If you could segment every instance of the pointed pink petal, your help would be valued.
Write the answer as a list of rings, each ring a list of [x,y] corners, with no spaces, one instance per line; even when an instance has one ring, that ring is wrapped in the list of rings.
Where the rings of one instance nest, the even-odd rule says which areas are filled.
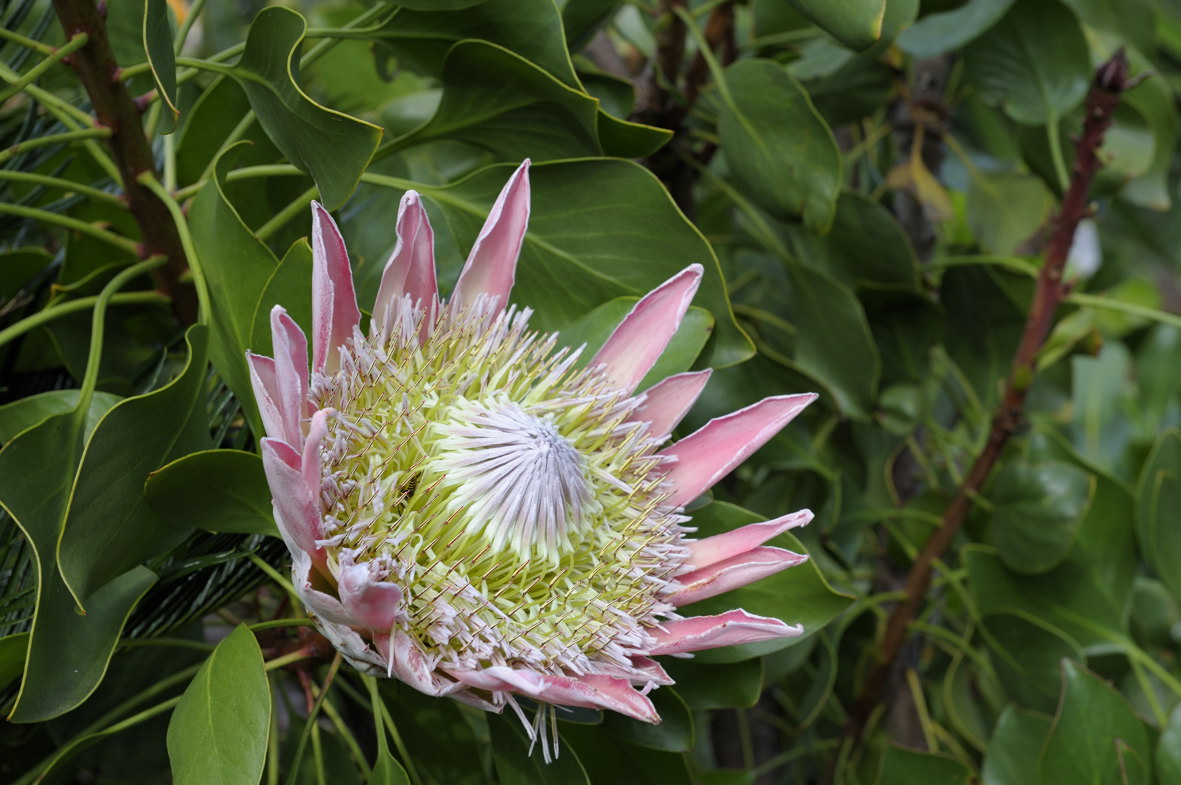
[[[645,401],[636,410],[635,421],[649,422],[649,436],[662,440],[667,437],[694,404],[712,373],[711,368],[702,371],[677,374],[666,378],[644,391]]]
[[[313,588],[312,561],[308,553],[302,550],[293,551],[292,566],[293,587],[309,611],[323,621],[334,626],[348,628],[352,623],[352,619],[338,598]]]
[[[751,583],[807,560],[807,556],[778,548],[761,546],[676,578],[681,587],[668,600],[678,607],[711,597]]]
[[[703,616],[665,622],[661,626],[665,629],[653,628],[650,632],[656,640],[656,645],[649,651],[650,655],[676,654],[726,646],[757,642],[800,635],[803,631],[802,626],[790,626],[777,619],[753,615],[739,609],[715,616]]]
[[[338,580],[338,589],[341,601],[349,614],[355,621],[355,626],[360,626],[377,632],[388,633],[401,615],[403,593],[400,587],[392,583],[373,580],[369,563],[361,563],[342,568]]]
[[[650,700],[632,687],[627,680],[597,675],[573,677],[538,673],[533,671],[502,666],[493,666],[482,670],[453,674],[467,685],[486,690],[507,690],[547,703],[566,706],[612,710],[639,720],[655,724],[661,720]]]
[[[279,407],[283,420],[283,439],[293,446],[300,445],[303,439],[302,422],[309,415],[311,407],[307,399],[307,392],[309,376],[306,336],[280,305],[271,310],[272,335],[275,355],[275,376]]]
[[[322,460],[320,451],[321,445],[327,433],[327,424],[328,418],[335,415],[335,409],[323,409],[315,412],[310,422],[301,457],[301,473],[306,488],[315,501],[317,515],[321,515],[319,506],[322,481]]]
[[[813,393],[771,397],[731,414],[713,419],[699,430],[661,451],[661,455],[676,459],[667,465],[666,479],[674,491],[667,503],[674,506],[684,505],[698,496],[727,474],[775,435],[801,411],[818,396]]]
[[[431,696],[445,695],[460,689],[463,685],[446,679],[428,663],[426,657],[414,639],[402,630],[396,628],[391,635],[383,635],[375,636],[375,643],[387,662],[388,674],[397,678],[418,691]]]
[[[287,441],[286,415],[281,408],[282,398],[279,393],[276,375],[275,362],[272,358],[247,352],[246,356],[250,374],[252,387],[266,433],[270,437]]]
[[[264,469],[273,498],[276,522],[285,541],[293,553],[300,552],[307,553],[320,565],[324,564],[325,554],[315,543],[321,536],[319,503],[314,493],[318,494],[318,483],[314,492],[305,480],[300,454],[286,442],[273,438],[265,438],[260,441]]]
[[[312,201],[313,221],[312,241],[313,259],[313,370],[331,373],[339,366],[338,348],[351,337],[360,320],[360,312],[357,306],[352,274],[346,249],[338,228],[328,212],[319,203]]]
[[[770,521],[750,524],[731,531],[698,540],[687,540],[683,543],[691,550],[686,565],[698,569],[717,563],[750,550],[755,547],[788,530],[805,525],[813,519],[811,510],[804,509]]]
[[[450,301],[458,308],[470,307],[481,293],[499,299],[499,307],[504,308],[514,282],[515,271],[530,213],[530,189],[528,175],[530,162],[527,158],[514,173],[502,190],[483,227],[460,275]]]
[[[392,315],[391,309],[407,294],[412,304],[420,303],[429,313],[438,297],[433,246],[433,232],[419,195],[411,189],[402,197],[397,218],[395,247],[384,269],[373,312],[373,323],[380,331]]]
[[[659,358],[676,331],[699,285],[703,270],[701,265],[693,264],[643,297],[624,318],[590,362],[589,366],[605,365],[605,373],[619,388],[629,392],[633,391]]]

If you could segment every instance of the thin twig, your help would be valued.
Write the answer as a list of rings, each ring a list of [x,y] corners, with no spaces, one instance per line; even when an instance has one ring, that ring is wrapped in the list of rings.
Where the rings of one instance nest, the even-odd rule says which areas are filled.
[[[1053,323],[1055,311],[1069,292],[1063,281],[1063,270],[1078,222],[1089,214],[1087,194],[1100,162],[1096,155],[1128,79],[1128,60],[1121,50],[1099,68],[1085,104],[1086,112],[1082,134],[1077,144],[1074,168],[1036,285],[1025,327],[1017,348],[1001,401],[993,417],[987,441],[942,517],[942,521],[912,565],[905,588],[905,599],[893,609],[879,647],[880,657],[868,676],[846,724],[846,744],[859,745],[870,716],[880,703],[893,662],[906,642],[911,624],[923,606],[935,564],[953,542],[969,510],[972,499],[977,497],[1008,440],[1021,426],[1025,400],[1036,373],[1036,357]]]

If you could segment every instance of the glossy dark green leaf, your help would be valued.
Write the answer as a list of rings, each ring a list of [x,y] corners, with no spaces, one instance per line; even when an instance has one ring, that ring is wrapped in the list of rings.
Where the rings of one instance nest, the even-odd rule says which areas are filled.
[[[1181,782],[1181,703],[1172,711],[1167,725],[1162,731],[1156,748],[1155,763],[1158,781],[1162,783],[1175,782]]]
[[[0,444],[7,442],[22,431],[39,423],[51,416],[72,411],[77,407],[79,396],[77,388],[67,390],[57,390],[25,397],[4,405],[0,407]],[[82,433],[84,438],[88,437],[103,415],[123,398],[97,390],[91,397]]]
[[[577,752],[591,783],[659,783],[663,785],[690,785],[692,781],[687,770],[685,755],[641,747],[624,742],[594,726],[565,723],[562,727],[565,748]]]
[[[901,33],[896,40],[900,47],[917,58],[931,58],[944,53],[954,51],[983,34],[1001,19],[1016,0],[970,0],[946,10],[927,14]]]
[[[1142,469],[1136,488],[1136,530],[1142,553],[1174,595],[1181,598],[1181,539],[1177,535],[1177,510],[1181,508],[1181,430],[1171,428],[1160,435]]]
[[[981,775],[983,785],[1025,785],[1033,780],[1044,740],[1050,731],[1052,724],[1050,717],[1022,710],[1011,704],[1002,712],[991,737],[983,761]]]
[[[1002,255],[1017,254],[1032,241],[1048,222],[1054,203],[1053,196],[1040,178],[1024,173],[1009,172],[996,174],[981,173],[972,178],[967,198],[966,212],[968,224],[983,250]]]
[[[1048,713],[1055,711],[1059,693],[1058,682],[1059,664],[1063,658],[1083,661],[1083,651],[1065,633],[1038,617],[1019,611],[989,613],[983,617],[984,627],[991,650],[991,658],[999,680],[1009,695],[1023,706]]]
[[[748,585],[690,605],[679,611],[686,616],[719,614],[737,608],[759,615],[778,618],[789,624],[803,624],[803,636],[703,651],[695,655],[696,660],[705,663],[729,663],[764,655],[798,644],[817,632],[849,606],[853,599],[834,591],[811,560]],[[698,528],[697,537],[703,537],[733,529],[743,524],[765,520],[754,513],[724,502],[716,502],[693,512],[692,525]],[[768,543],[799,553],[804,552],[803,546],[791,533],[785,533]]]
[[[842,182],[842,159],[831,131],[816,111],[803,87],[779,64],[769,60],[741,60],[726,70],[720,92],[718,130],[727,161],[740,188],[754,202],[777,218],[790,221],[802,218],[806,226],[819,233],[827,232],[832,223]]]
[[[883,288],[909,290],[918,289],[918,261],[910,241],[896,217],[878,202],[858,192],[845,190],[840,195],[832,229],[827,235],[819,236],[798,226],[786,226],[784,230],[789,238],[793,254],[802,261],[835,277],[850,288]]]
[[[256,785],[260,780],[266,757],[268,735],[270,730],[271,698],[261,651],[253,633],[246,626],[239,626],[217,646],[193,679],[173,713],[168,729],[167,742],[173,781],[179,785]]]
[[[327,208],[336,209],[350,196],[373,155],[382,135],[379,127],[321,106],[305,94],[299,84],[299,52],[307,27],[304,17],[291,9],[274,6],[262,10],[251,25],[243,55],[232,72],[243,88],[263,128],[289,161],[312,177]]]
[[[1033,3],[1016,3],[1002,20],[974,42],[965,53],[966,75],[985,99],[1001,107],[1013,119],[1024,124],[1041,125],[1062,117],[1083,99],[1090,81],[1090,58],[1086,41],[1073,14],[1056,0],[1044,0]]]
[[[754,658],[732,663],[718,664],[708,664],[687,659],[665,658],[662,663],[675,681],[675,691],[693,711],[729,708],[748,708],[754,706],[763,692],[764,682],[764,658]]]
[[[1145,70],[1136,77],[1146,76],[1141,83],[1123,95],[1121,100],[1140,117],[1146,130],[1152,137],[1152,156],[1144,172],[1138,174],[1120,190],[1120,198],[1140,206],[1156,210],[1167,210],[1173,204],[1168,184],[1169,163],[1181,131],[1177,107],[1170,98],[1172,94],[1165,80],[1158,75],[1152,75],[1152,70]]]
[[[706,267],[694,305],[710,311],[717,326],[698,363],[723,366],[750,358],[752,345],[734,320],[716,259],[710,246],[677,209],[660,183],[647,171],[629,162],[612,160],[562,162],[535,166],[531,171],[532,211],[511,299],[536,310],[531,325],[544,330],[559,330],[608,300],[622,296],[642,296],[695,261]],[[422,191],[435,232],[441,290],[449,292],[497,194],[512,171],[509,167],[486,168],[450,186],[436,187],[405,183]],[[373,301],[362,297],[362,308]]]
[[[790,0],[791,4],[802,14],[845,45],[854,50],[865,49],[877,42],[881,36],[884,16],[887,4],[886,0]]]
[[[179,114],[177,107],[177,81],[173,37],[167,0],[147,0],[144,6],[143,29],[143,42],[151,72],[163,109],[157,131],[167,134],[174,132]]]
[[[411,780],[403,767],[397,761],[387,749],[379,752],[375,765],[367,782],[371,785],[411,785]]]
[[[278,536],[271,505],[271,495],[260,457],[256,454],[233,450],[208,450],[188,454],[151,473],[144,486],[144,494],[148,502],[162,518],[177,527],[202,529],[209,531]]]
[[[883,760],[878,785],[972,785],[975,781],[973,770],[960,761],[944,755],[924,753],[891,745],[886,750]]]
[[[589,785],[591,781],[588,777],[577,752],[561,743],[557,759],[547,763],[539,746],[531,744],[517,715],[510,713],[503,715],[490,717],[488,722],[495,765],[500,782],[507,785]]]
[[[989,542],[997,547],[1007,566],[1020,572],[1029,573],[1043,572],[1062,562],[1071,549],[1077,531],[1093,496],[1095,483],[1091,475],[1066,463],[1055,462],[1033,465],[1014,460],[1004,463],[991,483],[988,496],[993,508],[990,517]]]
[[[0,690],[6,690],[23,672],[30,636],[28,632],[13,634],[0,638]]]
[[[609,711],[605,713],[602,726],[607,732],[638,746],[673,752],[686,752],[692,749],[694,742],[694,725],[692,716],[686,702],[671,688],[660,688],[648,694],[661,719],[661,723],[657,725],[637,721]]]
[[[59,570],[82,607],[89,608],[88,596],[122,573],[179,543],[190,533],[186,528],[164,526],[143,497],[143,485],[150,473],[186,453],[211,447],[205,403],[207,331],[200,325],[190,328],[187,337],[189,352],[183,372],[166,386],[147,394],[124,399],[104,416],[89,439],[71,493],[68,510],[58,546]]]
[[[797,329],[792,361],[800,371],[820,381],[832,395],[838,408],[851,417],[866,418],[873,409],[880,375],[881,361],[862,306],[850,290],[825,272],[795,264],[785,266],[790,286],[789,309],[785,315]]]
[[[1147,785],[1152,782],[1152,754],[1149,729],[1136,715],[1124,697],[1097,676],[1069,660],[1062,662],[1062,696],[1059,709],[1041,755],[1038,769],[1042,783],[1070,783],[1080,785],[1105,785],[1109,783],[1126,783],[1130,785]]]
[[[488,779],[479,763],[487,743],[486,714],[469,712],[459,702],[427,696],[395,680],[380,679],[378,686],[403,737],[413,739],[412,763],[425,785],[485,785]]]
[[[986,615],[998,611],[1018,611],[1040,619],[1062,631],[1084,649],[1108,650],[1117,649],[1126,642],[1122,607],[1117,607],[1099,584],[1097,573],[1069,560],[1049,572],[1037,575],[1023,575],[1007,569],[994,549],[971,545],[964,549],[964,558],[969,574],[969,586],[981,613]]]

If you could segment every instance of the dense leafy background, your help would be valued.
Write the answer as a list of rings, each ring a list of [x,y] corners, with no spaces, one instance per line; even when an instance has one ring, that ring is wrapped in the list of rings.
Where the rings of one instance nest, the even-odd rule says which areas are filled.
[[[138,95],[160,185],[203,287],[203,323],[190,327],[157,289],[164,259],[141,261],[142,216],[128,211],[107,137],[61,47],[67,42],[48,2],[15,0],[0,7],[0,700],[0,780],[117,783],[615,783],[1181,783],[1181,318],[1177,92],[1181,89],[1181,6],[1174,0],[712,0],[424,0],[400,3],[110,2],[105,25],[131,95]],[[310,313],[309,200],[333,208],[350,244],[362,306],[373,302],[401,193],[419,189],[435,226],[442,287],[449,288],[502,181],[523,157],[533,158],[534,212],[513,297],[572,342],[600,340],[635,298],[693,261],[705,265],[705,281],[663,370],[718,369],[685,429],[769,395],[815,389],[821,400],[724,483],[695,517],[704,533],[810,506],[817,520],[781,544],[810,553],[811,562],[725,596],[725,603],[806,625],[802,639],[722,650],[666,664],[678,683],[653,695],[665,722],[657,728],[581,710],[563,719],[558,762],[532,755],[515,718],[491,716],[307,657],[297,636],[305,623],[284,590],[285,550],[274,537],[243,350],[270,351],[265,314],[278,301],[306,326]],[[1105,142],[1093,216],[1079,228],[1068,273],[1074,283],[1043,350],[1024,420],[947,553],[859,745],[846,728],[907,573],[988,433],[1064,188],[1093,68],[1123,46],[1135,75]]]

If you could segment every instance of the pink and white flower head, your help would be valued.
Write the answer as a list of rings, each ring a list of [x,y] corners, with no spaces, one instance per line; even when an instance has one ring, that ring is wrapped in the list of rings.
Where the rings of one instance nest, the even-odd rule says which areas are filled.
[[[432,231],[418,194],[407,191],[398,212],[395,247],[383,273],[368,335],[362,333],[347,251],[331,216],[313,203],[313,311],[311,368],[305,335],[280,306],[271,311],[275,359],[249,354],[253,384],[266,431],[262,453],[280,531],[293,556],[293,582],[320,629],[356,668],[397,678],[426,694],[450,696],[495,712],[516,704],[515,695],[554,705],[610,709],[643,721],[660,722],[647,692],[672,682],[654,656],[799,635],[803,629],[737,609],[715,616],[681,617],[676,609],[798,564],[806,557],[762,543],[812,518],[807,510],[704,539],[689,539],[683,508],[778,432],[817,396],[810,394],[773,397],[711,422],[673,445],[664,445],[707,381],[710,371],[673,375],[641,392],[636,390],[677,329],[703,274],[693,264],[641,299],[589,362],[528,326],[531,311],[508,303],[530,210],[527,160],[502,190],[448,300],[437,294]],[[547,734],[542,711],[530,733]]]

